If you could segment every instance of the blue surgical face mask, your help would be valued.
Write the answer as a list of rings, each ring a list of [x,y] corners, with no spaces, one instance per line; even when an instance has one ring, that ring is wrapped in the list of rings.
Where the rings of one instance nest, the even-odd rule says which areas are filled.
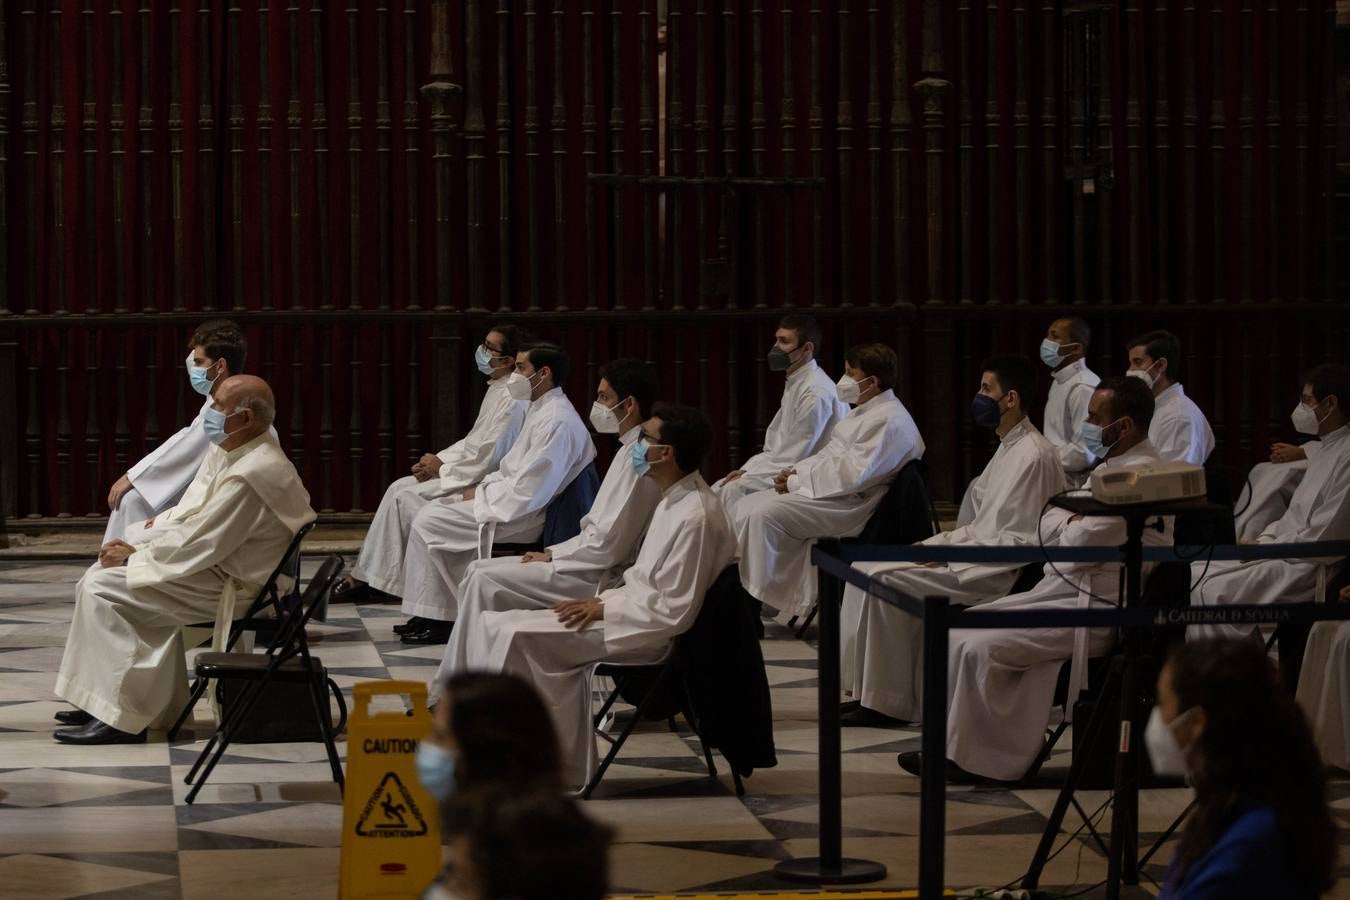
[[[1051,338],[1046,338],[1042,343],[1040,349],[1040,357],[1044,364],[1052,368],[1059,366],[1063,361],[1064,349],[1058,342]],[[1065,346],[1074,346],[1073,343]]]
[[[225,432],[225,421],[237,413],[237,408],[234,412],[228,413],[209,408],[204,411],[203,418],[203,428],[209,439],[213,444],[220,444],[232,434],[236,433],[239,429],[234,432]]]
[[[454,791],[456,754],[440,745],[428,740],[423,740],[418,743],[416,754],[416,763],[419,779],[428,792],[439,802],[446,800]]]
[[[208,377],[207,373],[215,364],[213,363],[205,367],[197,367],[194,363],[193,357],[190,353],[186,361],[187,369],[191,385],[195,391],[204,396],[209,395],[214,379]]]
[[[1117,423],[1119,419],[1106,426],[1099,426],[1092,423],[1085,423],[1082,427],[1082,434],[1085,448],[1095,459],[1105,459],[1110,451],[1119,441],[1119,437],[1109,445],[1103,443],[1103,432]]]
[[[630,453],[631,463],[634,470],[639,476],[645,475],[651,469],[651,463],[647,458],[647,454],[650,449],[663,449],[669,445],[651,444],[644,438],[640,438],[633,443]]]
[[[477,369],[484,375],[491,375],[495,372],[491,363],[493,358],[492,354],[485,345],[480,344],[475,351],[474,358]]]

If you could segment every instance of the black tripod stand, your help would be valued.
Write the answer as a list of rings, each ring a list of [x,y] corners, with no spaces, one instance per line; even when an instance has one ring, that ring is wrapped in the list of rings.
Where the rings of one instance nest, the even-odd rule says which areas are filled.
[[[1139,731],[1135,728],[1141,663],[1146,649],[1140,629],[1127,627],[1123,631],[1121,650],[1110,669],[1103,696],[1110,696],[1111,689],[1119,687],[1118,736],[1116,747],[1106,889],[1107,900],[1118,899],[1121,884],[1139,884],[1138,833],[1138,769]],[[1127,527],[1126,542],[1122,545],[1125,580],[1123,599],[1125,608],[1138,608],[1142,593],[1143,534],[1148,520],[1164,515],[1203,513],[1212,515],[1224,511],[1224,507],[1201,500],[1174,501],[1165,503],[1111,506],[1087,497],[1055,497],[1051,503],[1082,516],[1112,516],[1124,518]],[[1087,754],[1075,754],[1068,776],[1057,799],[1021,887],[1035,889],[1087,765]],[[1088,721],[1082,746],[1088,746],[1099,730],[1107,724],[1106,703],[1097,703]]]

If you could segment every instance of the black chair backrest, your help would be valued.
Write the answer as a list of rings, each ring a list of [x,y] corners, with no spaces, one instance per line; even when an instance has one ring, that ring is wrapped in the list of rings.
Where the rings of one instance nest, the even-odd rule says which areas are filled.
[[[333,588],[345,565],[343,558],[335,553],[326,558],[302,595],[299,602],[287,610],[276,637],[267,650],[269,654],[278,654],[283,658],[288,658],[298,652],[307,655],[308,650],[305,638],[305,629],[314,613],[327,598]]]
[[[936,529],[936,518],[927,486],[925,466],[921,460],[912,460],[901,468],[856,540],[870,544],[911,544],[932,536]]]
[[[233,623],[225,649],[230,650],[253,618],[263,611],[266,607],[271,606],[278,617],[282,617],[284,610],[277,587],[278,579],[284,574],[289,574],[293,580],[292,594],[295,593],[300,580],[300,551],[303,540],[316,525],[316,521],[311,521],[298,529],[270,576],[257,593],[244,614]]]
[[[1236,528],[1233,516],[1233,498],[1228,469],[1223,465],[1220,451],[1216,448],[1204,462],[1207,498],[1209,502],[1227,507],[1229,515],[1221,516],[1207,514],[1183,514],[1176,517],[1174,527],[1174,544],[1181,546],[1194,546],[1214,544],[1236,544]]]

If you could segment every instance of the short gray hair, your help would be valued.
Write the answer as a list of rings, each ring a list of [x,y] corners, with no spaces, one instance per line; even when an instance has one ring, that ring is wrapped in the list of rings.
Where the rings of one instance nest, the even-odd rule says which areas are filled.
[[[272,401],[265,396],[257,394],[240,399],[236,406],[236,410],[247,409],[252,413],[255,420],[261,423],[265,430],[273,424],[275,417],[275,407]]]

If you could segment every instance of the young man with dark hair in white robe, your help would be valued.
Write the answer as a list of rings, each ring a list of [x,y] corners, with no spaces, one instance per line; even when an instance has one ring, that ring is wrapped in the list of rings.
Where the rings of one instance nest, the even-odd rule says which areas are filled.
[[[711,486],[730,517],[734,517],[734,508],[741,499],[756,492],[771,490],[777,473],[814,454],[826,444],[835,425],[849,413],[848,405],[839,400],[835,384],[817,363],[815,355],[820,345],[820,328],[810,316],[794,314],[783,317],[775,334],[775,345],[769,352],[767,362],[771,371],[786,371],[787,377],[780,404],[765,433],[763,449]]]
[[[1065,489],[1065,477],[1059,450],[1034,427],[1024,409],[1034,400],[1035,372],[1030,361],[1018,356],[994,356],[983,363],[979,390],[971,404],[975,424],[994,429],[1000,440],[996,453],[970,488],[973,521],[920,542],[930,546],[1036,546],[1036,527],[1047,499]],[[879,726],[920,718],[922,680],[922,621],[848,584],[841,609],[841,680],[845,693],[856,699],[841,713],[841,723],[852,726]],[[946,596],[955,604],[973,605],[1003,596],[1015,584],[1021,566],[1016,563],[879,563],[853,564],[911,597]]]
[[[951,632],[948,685],[949,709],[946,746],[948,780],[963,783],[981,778],[1008,781],[1021,780],[1043,746],[1060,668],[1071,660],[1069,696],[1074,698],[1085,684],[1087,659],[1106,653],[1114,642],[1111,629],[1040,628],[1036,629],[959,629]],[[1084,433],[1089,450],[1108,468],[1160,462],[1148,438],[1153,399],[1147,388],[1135,379],[1117,377],[1103,380],[1090,401],[1088,426]],[[1057,563],[1045,565],[1042,580],[1032,589],[981,605],[981,611],[1088,608],[1093,605],[1114,606],[1119,603],[1120,563]],[[1082,516],[1054,507],[1042,517],[1038,537],[1048,547],[1117,547],[1125,541],[1125,519],[1111,516]],[[1172,517],[1151,520],[1143,533],[1145,546],[1171,545]],[[916,775],[921,768],[919,753],[903,753],[898,760],[902,768]]]
[[[411,474],[396,480],[388,487],[371,522],[354,567],[333,595],[334,602],[368,600],[372,591],[395,597],[402,597],[404,556],[413,519],[431,500],[457,496],[495,471],[518,437],[529,405],[528,399],[514,399],[507,390],[507,379],[513,370],[521,336],[515,326],[501,325],[492,327],[474,353],[475,366],[488,382],[476,419],[463,438],[436,454],[425,454],[412,466]],[[408,626],[397,626],[394,631],[401,634]]]
[[[465,668],[509,672],[532,682],[551,711],[563,754],[564,784],[581,788],[594,770],[596,759],[591,720],[591,670],[600,661],[639,663],[660,661],[676,637],[691,628],[710,585],[736,557],[736,545],[719,502],[698,471],[711,441],[711,428],[701,412],[685,407],[658,406],[629,452],[630,465],[661,488],[662,495],[634,564],[623,574],[623,584],[594,596],[567,600],[550,609],[483,611],[465,646]]]
[[[203,430],[203,417],[212,404],[211,395],[224,380],[243,371],[247,348],[246,339],[237,324],[226,320],[211,320],[198,327],[189,340],[186,364],[188,380],[195,393],[205,398],[197,415],[190,424],[169,436],[135,464],[111,486],[107,500],[110,510],[103,543],[126,538],[132,525],[155,518],[158,514],[175,505],[196,474],[211,445]]]
[[[621,582],[623,572],[632,565],[662,491],[655,479],[639,475],[630,458],[633,444],[639,439],[641,423],[650,417],[656,392],[656,378],[651,366],[638,360],[622,359],[603,367],[590,420],[597,433],[619,435],[619,444],[593,504],[575,537],[535,553],[474,561],[468,568],[456,621],[429,696],[434,704],[447,678],[466,667],[465,650],[469,636],[479,628],[479,617],[483,612],[511,609],[548,609],[561,602],[583,596],[592,596]]]
[[[1203,465],[1216,446],[1212,429],[1203,412],[1185,393],[1179,378],[1181,366],[1180,338],[1168,331],[1153,331],[1133,339],[1127,344],[1128,366],[1127,375],[1138,378],[1150,387],[1155,401],[1154,413],[1149,432],[1150,441],[1164,461]]]
[[[186,699],[187,679],[181,630],[184,626],[214,619],[220,634],[261,588],[281,560],[296,532],[315,517],[300,477],[268,431],[276,410],[271,390],[260,378],[245,375],[229,377],[217,387],[203,427],[215,447],[181,504],[162,514],[139,542],[110,541],[77,586],[75,608],[55,692],[78,708],[57,714],[57,721],[73,727],[55,732],[57,741],[74,744],[138,743],[145,740],[147,726],[176,716]]]
[[[1286,512],[1250,543],[1273,544],[1350,540],[1350,418],[1340,398],[1350,397],[1350,367],[1326,363],[1307,374],[1295,418],[1310,429],[1316,427],[1322,445],[1292,497]],[[1301,602],[1323,599],[1327,582],[1339,568],[1345,556],[1219,561],[1192,563],[1191,606]],[[1234,624],[1189,625],[1187,638],[1256,636],[1261,630],[1255,626]]]
[[[426,620],[423,629],[402,634],[404,644],[445,645],[458,612],[458,606],[468,565],[477,559],[490,557],[494,541],[527,542],[537,540],[543,531],[547,505],[560,495],[595,457],[595,448],[584,424],[561,387],[567,375],[567,357],[553,344],[534,344],[520,351],[506,388],[516,397],[530,402],[520,435],[495,472],[460,494],[430,502],[414,518],[405,555],[403,613]]]

